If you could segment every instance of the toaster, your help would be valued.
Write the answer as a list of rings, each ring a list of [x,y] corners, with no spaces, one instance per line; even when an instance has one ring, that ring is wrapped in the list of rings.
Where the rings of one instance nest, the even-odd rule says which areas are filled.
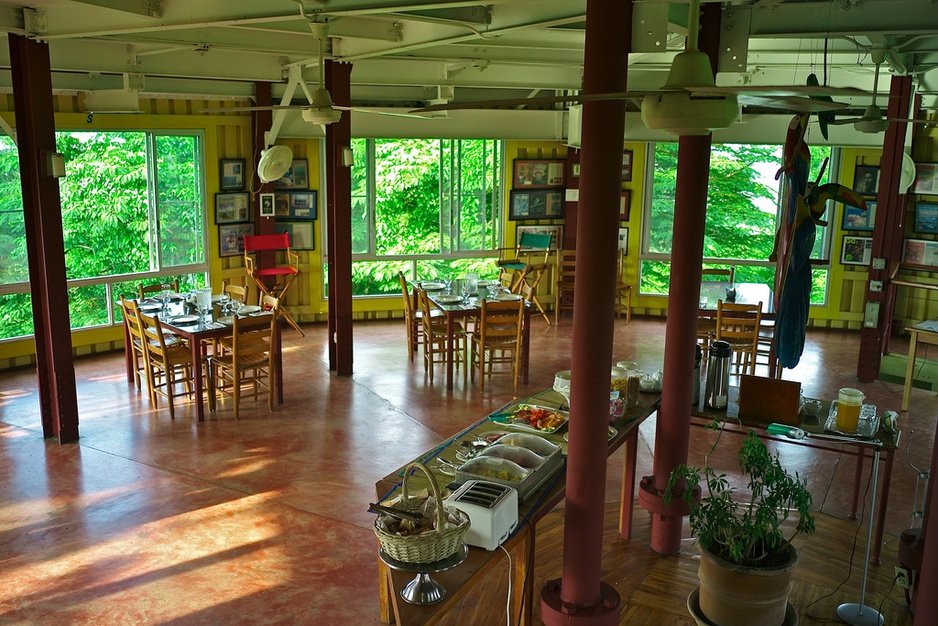
[[[446,499],[445,504],[463,510],[470,517],[470,526],[465,536],[465,543],[493,551],[506,539],[518,524],[519,504],[518,492],[511,487],[479,480],[469,480],[462,485]]]

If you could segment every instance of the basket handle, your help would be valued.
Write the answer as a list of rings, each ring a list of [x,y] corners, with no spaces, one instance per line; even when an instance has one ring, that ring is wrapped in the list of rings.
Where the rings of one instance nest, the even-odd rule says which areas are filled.
[[[402,483],[402,496],[405,501],[409,498],[408,489],[408,479],[412,474],[413,470],[419,469],[425,474],[428,479],[432,493],[437,505],[436,508],[437,518],[435,530],[442,533],[445,523],[445,517],[443,507],[443,499],[436,481],[431,471],[422,462],[414,461],[407,465]]]

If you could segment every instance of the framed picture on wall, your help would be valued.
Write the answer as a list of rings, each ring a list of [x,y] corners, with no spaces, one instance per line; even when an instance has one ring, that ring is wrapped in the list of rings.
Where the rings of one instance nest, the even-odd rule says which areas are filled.
[[[245,159],[220,159],[220,189],[224,191],[239,190],[243,190],[245,186],[244,172],[245,170]]]
[[[517,189],[531,189],[564,187],[566,162],[562,160],[515,160],[513,167],[513,181],[512,188]]]
[[[277,212],[277,216],[285,219],[296,220],[313,220],[317,219],[318,206],[317,203],[317,191],[311,190],[312,191],[291,192],[281,195],[286,196],[285,206]]]
[[[555,250],[560,249],[562,242],[563,225],[518,225],[516,228],[516,242],[520,242],[523,233],[529,233],[541,235],[548,234],[551,236],[550,245],[550,250]]]
[[[271,193],[264,193],[259,195],[260,217],[275,217],[275,194]]]
[[[564,196],[563,191],[533,190],[531,191],[511,191],[510,196],[509,219],[518,221],[529,220],[564,218]]]
[[[572,162],[571,165],[571,172],[570,174],[571,178],[579,178],[580,174],[580,162]]]
[[[841,263],[845,265],[856,265],[867,266],[870,264],[872,251],[872,237],[857,237],[848,235],[843,237],[843,241],[841,259]]]
[[[625,150],[623,153],[622,170],[622,181],[632,181],[632,167],[633,151],[629,150]]]
[[[631,190],[622,190],[620,194],[620,212],[619,217],[620,221],[628,221],[630,218],[630,212]]]
[[[253,222],[248,224],[222,225],[218,226],[219,232],[219,257],[226,257],[241,255],[244,251],[244,241],[243,239],[245,235],[253,235],[255,231]]]
[[[880,173],[880,169],[878,166],[858,165],[855,168],[854,183],[853,190],[862,195],[875,195],[878,193]]]
[[[912,193],[921,194],[938,194],[938,163],[916,163],[916,175],[912,189]]]
[[[248,192],[237,192],[233,193],[215,193],[215,218],[216,224],[242,223],[249,221],[250,217],[249,202],[249,196]]]
[[[622,250],[623,254],[627,256],[628,255],[629,227],[620,227],[618,230],[618,248]]]
[[[844,209],[842,226],[842,230],[866,231],[873,231],[877,202],[871,200],[866,202],[868,208],[864,209],[847,205],[844,205]]]
[[[938,241],[930,240],[905,239],[903,248],[902,263],[904,264],[928,267],[938,267]]]
[[[938,234],[938,203],[932,202],[917,202],[915,205],[915,213],[913,229],[914,233],[929,234]]]
[[[273,182],[275,189],[309,189],[308,161],[305,159],[296,159],[292,161],[290,169],[279,179]]]
[[[285,222],[279,221],[275,223],[275,233],[286,233],[289,235],[292,249],[297,250],[315,250],[315,245],[314,226],[315,222],[311,221],[295,222]]]

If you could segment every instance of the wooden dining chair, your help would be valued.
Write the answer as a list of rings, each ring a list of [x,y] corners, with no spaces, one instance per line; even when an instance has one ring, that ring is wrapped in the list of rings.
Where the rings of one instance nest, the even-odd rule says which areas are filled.
[[[142,283],[138,283],[138,295],[141,300],[152,294],[157,294],[161,293],[163,284],[168,284],[171,286],[173,293],[179,293],[179,283],[177,278],[171,281],[167,281],[146,285]]]
[[[152,387],[150,383],[146,361],[147,357],[145,351],[143,335],[139,318],[140,314],[136,300],[126,300],[122,294],[120,300],[124,326],[130,339],[130,345],[124,348],[131,351],[134,371],[134,381],[137,389],[142,389],[141,380],[145,385],[152,402]]]
[[[469,357],[469,367],[473,382],[478,368],[480,391],[484,390],[485,378],[499,372],[494,366],[501,364],[509,365],[508,369],[503,372],[511,375],[513,379],[513,389],[517,390],[520,372],[521,341],[523,325],[523,316],[525,303],[523,299],[512,301],[495,301],[483,300],[477,328],[471,336],[471,345]]]
[[[235,300],[240,300],[244,305],[248,303],[249,288],[245,285],[230,284],[223,280],[222,285],[222,293],[228,295],[232,301]]]
[[[417,297],[417,288],[410,289],[403,272],[399,270],[398,274],[404,305],[405,319],[407,332],[408,350],[409,360],[413,362],[416,354],[423,338],[423,328],[422,319],[423,313],[418,304],[416,307],[414,302]],[[441,317],[443,314],[439,309],[431,308],[430,312],[431,316]]]
[[[739,374],[754,374],[761,319],[761,313],[762,303],[754,304],[740,304],[725,302],[722,299],[718,301],[716,327],[716,340],[726,341],[730,344],[735,354],[736,367]]]
[[[171,419],[174,419],[174,398],[192,395],[194,369],[189,345],[184,340],[178,339],[168,341],[158,318],[139,313],[139,317],[143,343],[146,348],[148,377],[151,387],[151,401],[158,406],[157,395],[162,395],[167,399]],[[197,375],[201,375],[201,364],[197,364],[199,371]],[[184,391],[178,390],[180,385],[184,385]]]
[[[576,254],[574,250],[561,250],[557,252],[556,271],[554,318],[555,323],[559,322],[559,317],[561,309],[566,309],[573,310],[573,302],[575,271],[575,262]]]
[[[731,266],[728,268],[703,268],[701,272],[701,281],[711,281],[728,282],[733,283],[735,280],[735,266]]]
[[[209,378],[211,404],[211,410],[215,410],[214,402],[217,390],[232,396],[234,416],[238,420],[242,397],[253,397],[256,402],[263,392],[267,395],[268,412],[273,410],[276,371],[272,346],[274,345],[278,311],[275,305],[268,314],[244,317],[234,316],[232,324],[232,333],[230,349],[226,349],[211,359],[211,374]]]
[[[623,309],[625,310],[627,325],[631,320],[632,285],[625,280],[625,251],[620,248],[617,252],[617,262],[615,294],[615,311],[617,317],[621,317]]]
[[[434,307],[429,298],[426,291],[418,288],[417,293],[421,315],[420,319],[423,333],[423,340],[424,368],[428,373],[430,384],[434,382],[434,364],[445,363],[447,356],[447,325],[445,316],[433,314]],[[464,381],[467,377],[468,363],[468,340],[464,326],[456,321],[454,325],[454,352],[453,357],[454,363],[458,368],[461,362],[465,362]]]

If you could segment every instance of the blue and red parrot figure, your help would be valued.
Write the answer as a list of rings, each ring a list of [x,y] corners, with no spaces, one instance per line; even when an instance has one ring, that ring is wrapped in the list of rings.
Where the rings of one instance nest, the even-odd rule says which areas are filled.
[[[782,201],[784,219],[776,234],[775,247],[769,259],[777,263],[775,282],[775,305],[777,314],[774,338],[779,367],[794,368],[799,362],[803,352],[809,311],[812,280],[810,257],[815,242],[817,225],[827,225],[821,218],[830,199],[863,209],[867,208],[864,199],[851,189],[837,183],[819,184],[827,164],[826,160],[822,166],[817,181],[809,183],[810,151],[804,140],[809,114],[795,116],[790,124],[783,153],[784,162],[776,177],[785,176]]]

